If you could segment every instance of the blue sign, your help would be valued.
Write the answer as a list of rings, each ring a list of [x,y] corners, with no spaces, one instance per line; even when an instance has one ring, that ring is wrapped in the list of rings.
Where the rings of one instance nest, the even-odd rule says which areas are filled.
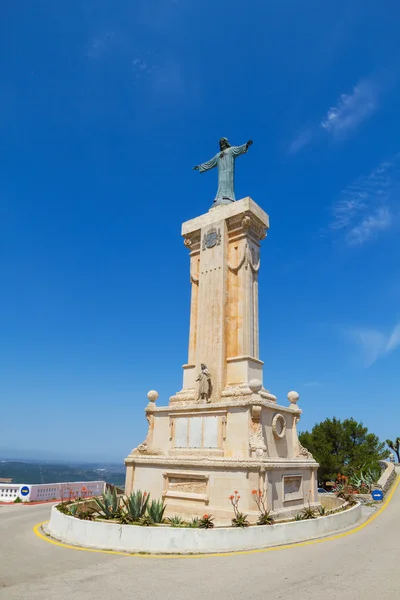
[[[375,501],[382,501],[384,496],[382,491],[380,490],[373,490],[371,493],[372,497]]]
[[[20,495],[24,497],[29,495],[30,491],[29,487],[27,486],[23,486],[20,490]]]

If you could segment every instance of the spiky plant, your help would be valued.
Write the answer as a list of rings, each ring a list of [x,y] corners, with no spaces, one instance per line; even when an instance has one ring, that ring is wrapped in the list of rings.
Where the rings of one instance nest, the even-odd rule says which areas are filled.
[[[272,512],[270,511],[265,511],[260,514],[260,515],[257,521],[258,526],[259,525],[271,525],[274,523],[274,519],[270,513]]]
[[[167,519],[168,524],[172,527],[181,527],[185,525],[185,524],[184,520],[180,517],[176,515]]]
[[[80,504],[76,503],[69,506],[68,509],[70,515],[76,517],[79,511],[79,505]]]
[[[200,521],[198,517],[194,517],[188,524],[187,526],[190,528],[199,528],[200,526]]]
[[[207,514],[204,514],[202,518],[199,521],[199,527],[203,529],[210,529],[214,527],[214,520],[212,516]]]
[[[302,512],[302,519],[304,520],[311,519],[315,519],[316,517],[315,511],[309,506],[307,507],[305,507]]]
[[[149,498],[149,493],[138,490],[135,492],[131,493],[128,497],[124,498],[124,503],[127,513],[132,521],[136,522],[140,519],[145,515],[148,504]]]
[[[295,521],[299,521],[303,520],[303,515],[301,513],[297,513],[296,515],[295,513],[293,520]]]
[[[326,514],[326,509],[325,507],[321,505],[318,509],[318,512],[320,516],[325,516]]]
[[[162,523],[164,519],[164,515],[166,508],[166,506],[162,500],[153,500],[147,505],[147,512],[150,517],[154,523]]]
[[[234,527],[246,527],[250,524],[245,514],[240,512],[237,512],[235,517],[231,520],[233,528]]]
[[[117,495],[115,487],[112,491],[108,490],[99,497],[95,497],[94,499],[98,507],[98,512],[101,517],[108,519],[117,518],[119,515],[120,503],[120,499]]]

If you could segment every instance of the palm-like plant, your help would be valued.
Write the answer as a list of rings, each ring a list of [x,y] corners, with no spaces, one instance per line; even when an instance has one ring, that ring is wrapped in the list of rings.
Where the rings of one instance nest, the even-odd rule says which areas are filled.
[[[400,463],[400,437],[397,437],[394,442],[388,439],[387,441],[386,439],[386,444],[396,453],[397,457],[397,462]]]

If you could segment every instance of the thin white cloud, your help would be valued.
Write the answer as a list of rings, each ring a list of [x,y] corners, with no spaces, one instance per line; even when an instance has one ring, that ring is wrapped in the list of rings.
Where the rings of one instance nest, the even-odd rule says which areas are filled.
[[[341,137],[345,135],[350,131],[356,128],[376,111],[378,107],[378,102],[381,91],[381,87],[378,82],[372,79],[363,79],[355,86],[350,94],[342,94],[339,99],[336,105],[330,107],[326,115],[320,124],[321,128],[336,137]]]
[[[351,92],[341,94],[337,102],[328,109],[325,115],[319,122],[317,121],[311,126],[301,129],[296,135],[290,143],[287,150],[288,154],[295,154],[301,150],[314,140],[320,137],[328,135],[336,140],[344,139],[351,132],[357,129],[363,122],[374,114],[379,107],[379,103],[383,94],[387,88],[388,80],[387,74],[383,73],[380,78],[373,78],[373,77],[361,79],[353,88]]]
[[[365,367],[368,368],[380,358],[396,350],[400,345],[400,323],[398,323],[388,335],[376,329],[360,328],[353,328],[345,331],[346,336],[360,347],[363,357],[363,362]]]
[[[308,129],[301,132],[293,139],[288,148],[288,154],[294,154],[298,152],[308,144],[311,140],[313,136],[312,130]]]
[[[396,348],[400,346],[400,322],[393,330],[390,336],[387,346],[387,351],[391,351],[396,349]]]
[[[379,232],[386,230],[392,225],[392,216],[387,206],[384,206],[379,208],[373,213],[363,218],[361,222],[350,230],[347,234],[346,237],[347,242],[351,245],[361,245],[372,238]]]
[[[350,245],[361,245],[374,238],[378,234],[390,228],[395,220],[397,199],[400,188],[400,154],[396,154],[390,160],[382,161],[369,175],[361,177],[343,190],[339,198],[332,207],[332,221],[330,225],[330,229],[337,232],[343,231],[346,243]]]

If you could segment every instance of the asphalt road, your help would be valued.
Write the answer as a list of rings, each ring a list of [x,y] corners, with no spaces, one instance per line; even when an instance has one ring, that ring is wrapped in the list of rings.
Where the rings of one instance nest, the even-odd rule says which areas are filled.
[[[0,600],[53,600],[95,600],[116,600],[130,598],[137,600],[194,600],[211,598],[217,600],[261,599],[274,600],[389,600],[400,598],[400,571],[399,564],[400,536],[400,484],[387,508],[362,530],[335,540],[327,540],[320,543],[251,554],[200,558],[157,558],[121,556],[75,550],[53,545],[35,536],[32,530],[34,525],[49,518],[49,505],[31,506],[0,506]]]

